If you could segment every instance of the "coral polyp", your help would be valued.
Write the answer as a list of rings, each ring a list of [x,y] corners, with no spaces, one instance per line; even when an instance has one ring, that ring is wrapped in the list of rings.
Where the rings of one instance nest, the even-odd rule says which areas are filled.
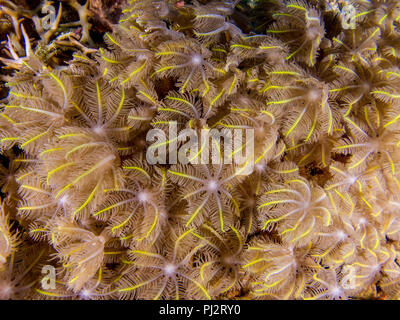
[[[194,1],[156,0],[117,1],[108,9],[99,1],[43,1],[41,6],[54,6],[54,19],[39,13],[41,7],[23,6],[7,0],[0,2],[0,19],[5,20],[2,39],[0,87],[0,164],[1,198],[0,225],[0,299],[385,299],[400,299],[400,148],[400,10],[397,0],[347,1],[303,0],[259,1]],[[186,139],[218,132],[226,135],[198,141],[197,148],[188,148]],[[43,285],[43,270],[52,270],[53,285]],[[209,158],[208,147],[215,153]]]

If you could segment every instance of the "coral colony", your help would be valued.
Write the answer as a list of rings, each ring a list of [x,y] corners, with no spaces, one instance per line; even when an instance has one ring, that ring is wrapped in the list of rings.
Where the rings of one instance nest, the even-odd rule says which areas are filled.
[[[9,0],[1,0],[0,7],[3,48],[0,55],[2,88],[0,123],[1,168],[0,259],[0,299],[397,299],[400,295],[400,59],[400,4],[398,0],[281,0],[225,1],[127,0],[120,16],[99,39],[94,38],[93,8],[101,8],[100,0],[40,2],[37,8],[26,8]]]

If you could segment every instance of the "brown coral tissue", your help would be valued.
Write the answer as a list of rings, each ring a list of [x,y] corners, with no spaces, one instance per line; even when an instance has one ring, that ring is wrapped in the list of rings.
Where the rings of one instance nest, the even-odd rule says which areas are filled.
[[[1,38],[0,157],[1,208],[0,215],[0,299],[165,299],[245,299],[249,300],[317,299],[400,299],[400,6],[398,0],[307,0],[178,1],[174,0],[80,1],[73,0],[32,2],[5,0],[0,1]],[[204,144],[186,163],[173,158],[173,148],[183,148],[186,140],[171,138],[159,143],[151,133],[170,132],[172,127],[177,132],[253,132],[251,143],[242,136],[230,157],[252,145],[253,153],[244,160],[253,170],[244,174],[243,164],[232,161],[196,161],[205,155]],[[211,145],[218,156],[229,154],[225,138]],[[149,161],[149,153],[157,155],[157,162]]]

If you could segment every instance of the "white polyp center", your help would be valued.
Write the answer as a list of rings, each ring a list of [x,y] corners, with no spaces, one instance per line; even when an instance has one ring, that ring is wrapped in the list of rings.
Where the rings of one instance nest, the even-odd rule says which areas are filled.
[[[96,134],[100,135],[104,134],[104,130],[103,127],[97,126],[93,128],[93,130]]]
[[[138,200],[141,202],[146,202],[148,201],[150,197],[148,193],[149,192],[141,191],[143,192],[139,192],[138,195]]]
[[[395,206],[395,207],[400,208],[400,202],[396,201],[389,201],[389,204]]]
[[[137,60],[140,61],[147,60],[148,59],[147,55],[143,54],[138,54],[137,56]]]
[[[311,89],[308,93],[308,97],[310,101],[315,101],[319,100],[321,96],[321,92],[319,90]]]
[[[9,286],[4,286],[2,291],[5,295],[11,292],[11,287]]]
[[[292,259],[291,265],[293,265],[295,269],[296,267],[297,269],[297,263],[295,254],[295,250],[293,246],[290,246],[288,249],[289,255],[292,256],[293,260]]]
[[[164,271],[165,275],[169,276],[173,276],[171,275],[175,274],[176,266],[173,264],[170,263],[168,264],[164,267]]]
[[[12,293],[12,287],[4,282],[2,283],[0,283],[0,288],[1,286],[0,293],[0,299],[9,299],[11,297]]]
[[[357,181],[357,177],[355,176],[352,176],[348,177],[348,184],[352,185],[353,184]]]
[[[192,62],[194,65],[198,65],[202,64],[203,59],[202,58],[200,55],[194,55],[192,58]]]
[[[331,289],[331,292],[332,296],[337,297],[341,296],[342,292],[342,289],[339,287],[335,287]]]
[[[372,267],[373,272],[378,272],[380,269],[381,265],[379,264],[376,265]]]
[[[208,190],[212,192],[216,191],[218,187],[218,183],[214,180],[210,180],[212,181],[209,181],[208,186]]]
[[[57,201],[59,205],[66,205],[67,203],[68,197],[65,195],[63,196]]]
[[[215,8],[220,12],[230,13],[232,10],[231,8],[227,7],[222,7],[219,6]]]
[[[263,171],[265,166],[263,165],[265,164],[256,164],[255,167],[257,171]]]
[[[336,235],[337,239],[342,240],[346,239],[347,236],[345,232],[341,230],[340,230],[336,232]]]
[[[361,225],[365,225],[366,223],[366,219],[364,218],[360,218],[359,221],[360,226]]]
[[[301,209],[305,209],[304,210],[309,208],[310,206],[310,202],[308,201],[303,201],[302,204]]]
[[[91,293],[88,289],[84,289],[81,293],[82,294],[80,294],[82,298],[87,298],[91,297]]]

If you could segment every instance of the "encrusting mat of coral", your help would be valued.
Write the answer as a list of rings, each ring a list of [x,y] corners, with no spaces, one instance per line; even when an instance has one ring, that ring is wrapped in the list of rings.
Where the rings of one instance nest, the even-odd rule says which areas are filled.
[[[39,9],[25,8],[18,1],[0,0],[0,18],[7,23],[0,60],[3,66],[1,79],[7,92],[1,101],[0,128],[2,207],[0,215],[0,299],[397,299],[400,295],[399,241],[400,231],[400,7],[399,0],[288,0],[219,1],[131,0],[125,3],[119,20],[105,23],[109,29],[100,40],[94,38],[93,8],[101,2],[68,0],[37,4]],[[171,149],[183,146],[183,140],[172,138],[157,144],[157,139],[149,140],[150,132],[167,132],[173,128],[178,132],[242,131],[251,134],[252,155],[245,163],[201,162],[205,148],[199,148],[186,164],[175,160]],[[244,134],[232,155],[241,153],[250,145]],[[220,157],[228,148],[221,143],[213,146]],[[40,5],[49,8],[50,16],[40,13]],[[148,157],[158,151],[157,161],[152,164]],[[252,171],[244,173],[250,163]]]

